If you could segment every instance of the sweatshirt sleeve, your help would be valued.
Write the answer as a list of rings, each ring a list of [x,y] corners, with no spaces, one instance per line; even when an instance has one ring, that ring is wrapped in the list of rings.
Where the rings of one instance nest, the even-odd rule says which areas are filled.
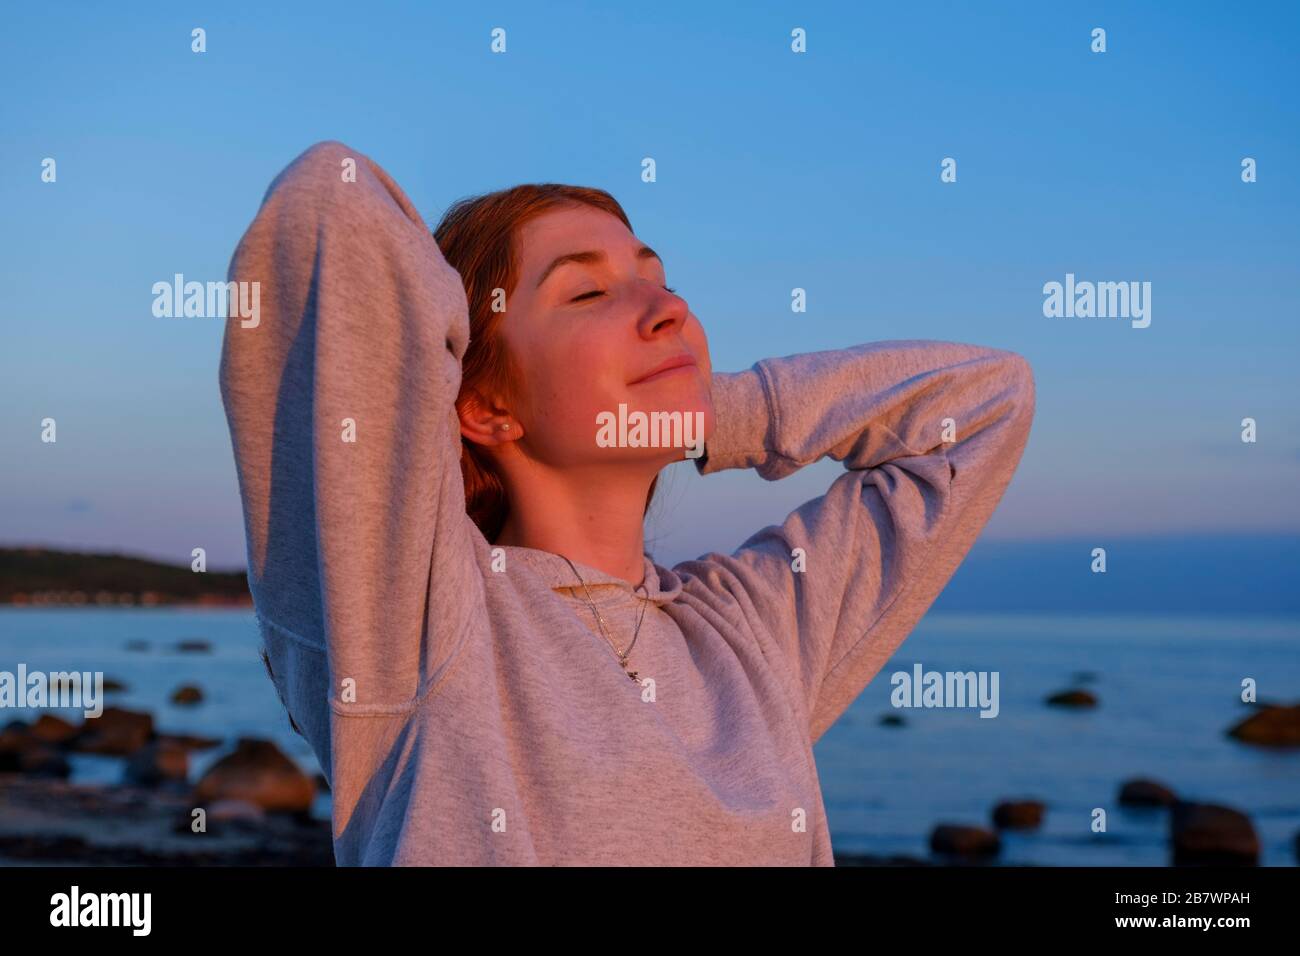
[[[229,280],[246,285],[257,308],[252,319],[232,316],[225,327],[219,384],[231,434],[244,513],[251,592],[280,695],[324,762],[329,708],[341,714],[378,715],[400,713],[437,678],[458,647],[480,589],[466,583],[475,576],[460,468],[460,435],[454,408],[469,331],[464,288],[413,205],[386,172],[365,156],[339,142],[321,142],[302,153],[274,181],[230,261]]]
[[[786,672],[815,742],[880,670],[941,592],[998,504],[1022,456],[1034,413],[1035,385],[1028,361],[1015,352],[942,341],[893,340],[759,361],[744,371],[712,376],[715,429],[695,467],[704,475],[730,468],[753,468],[768,481],[782,478],[827,455],[846,466],[824,494],[792,511],[782,524],[761,528],[729,556],[713,553],[677,566],[746,621]]]

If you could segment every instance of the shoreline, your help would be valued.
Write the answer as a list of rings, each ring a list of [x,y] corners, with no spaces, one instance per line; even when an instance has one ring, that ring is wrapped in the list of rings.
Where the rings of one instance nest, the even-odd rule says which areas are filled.
[[[0,773],[0,866],[117,865],[151,866],[270,865],[297,866],[334,866],[330,821],[315,819],[306,814],[267,813],[258,820],[209,818],[207,833],[193,833],[188,823],[194,802],[188,789],[171,790],[123,784],[109,785],[77,784],[19,773]]]

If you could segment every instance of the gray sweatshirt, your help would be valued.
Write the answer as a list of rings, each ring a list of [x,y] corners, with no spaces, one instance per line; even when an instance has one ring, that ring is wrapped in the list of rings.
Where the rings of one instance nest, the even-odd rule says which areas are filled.
[[[812,746],[884,665],[936,598],[998,504],[1022,455],[1033,417],[1035,386],[1028,362],[1014,352],[945,341],[897,340],[761,360],[743,371],[712,374],[716,430],[695,466],[702,475],[743,467],[776,481],[827,455],[845,466],[823,494],[755,533],[730,554],[712,552],[667,568],[646,555],[644,588],[577,563],[616,645],[626,648],[647,595],[640,635],[628,665],[643,681],[631,682],[603,637],[568,563],[546,550],[490,545],[466,512],[455,401],[469,332],[465,290],[412,203],[381,167],[345,144],[323,141],[304,152],[274,180],[232,259],[229,280],[261,283],[257,321],[229,319],[219,371],[244,510],[250,588],[275,688],[292,721],[312,746],[332,787],[334,852],[339,865],[834,865]]]

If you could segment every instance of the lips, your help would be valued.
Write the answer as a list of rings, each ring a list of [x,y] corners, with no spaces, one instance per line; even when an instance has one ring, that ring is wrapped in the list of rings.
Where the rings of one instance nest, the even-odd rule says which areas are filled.
[[[668,359],[651,369],[638,379],[634,380],[628,384],[641,384],[675,372],[697,368],[697,364],[691,355],[684,353]]]

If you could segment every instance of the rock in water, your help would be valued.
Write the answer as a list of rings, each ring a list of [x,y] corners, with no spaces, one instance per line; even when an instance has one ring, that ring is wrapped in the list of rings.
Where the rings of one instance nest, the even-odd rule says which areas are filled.
[[[1244,742],[1261,746],[1278,747],[1300,747],[1300,705],[1286,706],[1260,704],[1257,711],[1227,731],[1228,735]]]
[[[134,785],[152,787],[170,781],[185,781],[188,776],[188,750],[181,746],[157,739],[135,753],[129,760],[124,772],[124,782]]]
[[[1141,778],[1136,778],[1124,782],[1121,787],[1118,800],[1121,805],[1146,807],[1171,805],[1177,801],[1177,796],[1171,789],[1155,781]]]
[[[0,733],[0,773],[19,773],[42,778],[67,778],[71,772],[70,764],[59,748],[57,739],[65,733],[61,725],[71,726],[57,718],[50,715],[42,715],[33,726],[21,721],[11,721]]]
[[[1036,829],[1041,825],[1046,805],[1039,801],[1024,800],[1022,801],[1004,801],[997,804],[993,811],[993,821],[995,826],[1001,829],[1010,829],[1027,830]]]
[[[31,727],[28,732],[31,738],[45,743],[57,746],[68,743],[79,734],[77,726],[57,716],[50,714],[42,714]]]
[[[73,745],[74,749],[81,752],[117,756],[127,756],[134,753],[142,747],[153,737],[154,729],[152,715],[146,712],[137,712],[115,707],[106,707],[98,718],[86,718]]]
[[[170,699],[173,704],[190,705],[202,702],[203,698],[203,694],[200,688],[195,685],[189,684],[178,687],[173,693]]]
[[[1179,801],[1172,805],[1170,832],[1174,865],[1257,865],[1259,853],[1259,842],[1251,821],[1245,814],[1224,806]]]
[[[194,795],[196,801],[203,804],[226,799],[246,800],[268,811],[303,812],[308,810],[315,796],[315,787],[311,779],[270,741],[253,738],[240,738],[234,752],[218,760],[197,783]]]
[[[978,859],[994,856],[1000,851],[1000,838],[996,832],[978,827],[950,824],[940,824],[935,827],[931,834],[930,845],[932,852],[953,856]]]
[[[1047,698],[1046,703],[1051,706],[1078,708],[1091,708],[1097,706],[1098,700],[1091,692],[1081,689],[1071,689],[1053,694]]]

